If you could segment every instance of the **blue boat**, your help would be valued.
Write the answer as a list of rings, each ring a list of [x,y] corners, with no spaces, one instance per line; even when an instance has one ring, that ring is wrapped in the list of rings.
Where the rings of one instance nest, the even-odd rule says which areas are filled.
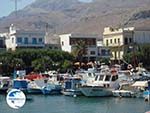
[[[28,83],[29,82],[25,79],[13,79],[12,83],[12,87],[9,88],[7,92],[8,92],[12,89],[18,89],[24,92],[25,93],[27,93]]]
[[[66,96],[77,96],[82,95],[82,93],[79,88],[80,87],[82,82],[81,78],[74,77],[70,77],[72,78],[67,78],[69,79],[65,80],[64,85],[64,89],[62,90],[62,94]]]

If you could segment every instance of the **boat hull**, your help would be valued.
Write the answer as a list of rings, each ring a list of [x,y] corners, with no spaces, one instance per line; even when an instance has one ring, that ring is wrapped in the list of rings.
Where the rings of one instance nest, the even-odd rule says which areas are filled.
[[[136,94],[135,93],[131,91],[121,90],[117,90],[113,91],[113,96],[116,97],[130,97],[128,98],[132,97],[136,97]]]
[[[27,91],[29,94],[42,94],[42,89],[30,88],[28,88]]]
[[[113,89],[109,88],[106,88],[97,86],[83,86],[85,87],[81,87],[80,89],[82,93],[86,96],[91,97],[99,97],[112,96],[113,95],[112,92]]]
[[[70,89],[66,89],[62,91],[62,94],[66,96],[75,96],[73,95],[79,96],[83,95],[81,91],[79,90]]]

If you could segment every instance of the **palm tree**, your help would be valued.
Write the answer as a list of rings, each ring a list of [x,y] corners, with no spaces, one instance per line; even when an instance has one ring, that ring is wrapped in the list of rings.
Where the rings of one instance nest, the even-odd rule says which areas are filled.
[[[76,59],[76,61],[79,61],[81,66],[81,63],[85,54],[87,53],[87,47],[85,41],[81,40],[77,41],[79,42],[76,42],[73,48],[72,54],[73,54]]]

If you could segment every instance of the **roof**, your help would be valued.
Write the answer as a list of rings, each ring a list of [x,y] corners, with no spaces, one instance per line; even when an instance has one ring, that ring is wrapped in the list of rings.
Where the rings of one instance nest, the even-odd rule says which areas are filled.
[[[139,86],[144,87],[148,86],[148,81],[137,81],[133,84],[131,85],[134,86]]]

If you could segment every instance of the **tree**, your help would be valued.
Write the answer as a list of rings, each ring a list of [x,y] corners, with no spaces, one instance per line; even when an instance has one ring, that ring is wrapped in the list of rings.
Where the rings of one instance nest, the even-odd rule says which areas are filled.
[[[138,63],[142,62],[146,67],[150,65],[150,59],[149,61],[150,55],[150,45],[148,44],[141,44],[137,46],[139,47],[138,48],[134,48],[134,50],[128,53],[125,53],[123,57],[125,61],[127,61],[129,63],[134,64],[132,65],[136,64],[136,67]]]
[[[79,61],[81,63],[83,59],[83,57],[87,52],[87,47],[85,41],[80,40],[80,41],[77,42],[73,47],[72,55],[73,53],[73,55],[76,59],[76,61]]]

